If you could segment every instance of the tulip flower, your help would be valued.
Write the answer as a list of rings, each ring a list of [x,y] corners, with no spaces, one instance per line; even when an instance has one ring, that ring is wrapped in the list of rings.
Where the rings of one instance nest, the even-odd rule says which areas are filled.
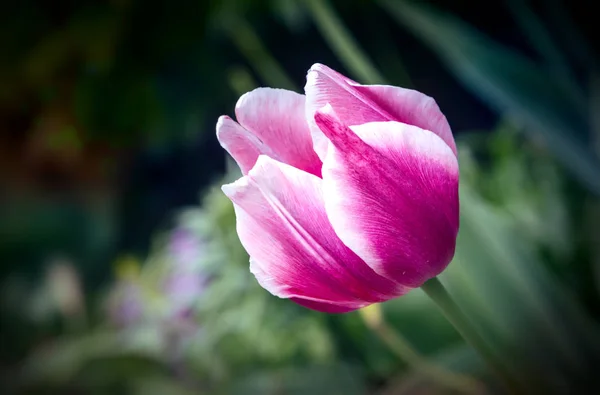
[[[259,88],[242,96],[235,107],[237,122],[223,115],[217,123],[217,136],[221,144],[237,162],[244,175],[236,181],[221,188],[234,204],[240,241],[250,256],[250,269],[262,286],[273,294],[312,309],[333,313],[350,311],[400,296],[442,272],[453,257],[458,227],[458,167],[455,145],[450,127],[433,99],[419,92],[398,87],[361,85],[318,63],[309,70],[304,95],[280,89]]]

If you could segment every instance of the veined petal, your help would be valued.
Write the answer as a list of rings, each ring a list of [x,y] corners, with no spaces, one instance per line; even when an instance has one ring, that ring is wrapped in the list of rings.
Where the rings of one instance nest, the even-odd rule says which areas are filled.
[[[223,186],[223,190],[233,202],[236,213],[238,234],[243,245],[251,257],[251,270],[261,285],[275,295],[293,300],[308,307],[326,311],[349,311],[363,307],[371,303],[387,300],[405,293],[408,289],[378,275],[338,239],[327,218],[323,200],[322,179],[265,156],[260,156],[255,166],[248,174],[232,184]]]
[[[276,155],[272,151],[266,144],[253,134],[241,126],[236,122],[227,116],[221,116],[218,120],[216,128],[217,132],[217,137],[222,147],[234,158],[243,174],[247,174],[254,165],[259,155],[264,154],[270,156]]]
[[[379,274],[406,286],[417,287],[443,271],[453,257],[459,222],[458,187],[459,176],[457,159],[452,150],[435,133],[413,126],[396,122],[374,122],[349,128],[341,123],[329,107],[315,115],[316,123],[331,141],[323,169],[323,183],[326,211],[332,225],[340,239]]]
[[[351,300],[352,301],[338,300],[333,301],[320,299],[313,297],[304,295],[300,292],[295,291],[290,288],[289,284],[281,283],[268,273],[264,271],[264,265],[260,265],[252,258],[250,258],[250,270],[255,276],[261,286],[273,294],[282,298],[287,298],[302,306],[315,310],[328,313],[343,313],[352,311],[363,307],[368,304],[363,301]]]
[[[313,149],[310,131],[305,119],[305,96],[288,90],[267,88],[258,88],[241,96],[236,105],[236,116],[238,123],[265,146],[269,148],[269,152],[261,151],[261,153],[266,154],[279,161],[318,176],[321,174],[321,162]]]
[[[341,120],[348,126],[358,125],[369,122],[388,121],[395,121],[419,127],[437,134],[450,148],[456,156],[456,147],[450,126],[433,98],[414,90],[398,87],[383,85],[362,85],[321,64],[314,64],[308,72],[305,89],[306,97],[306,115],[311,131],[315,151],[322,160],[327,152],[327,140],[319,128],[314,124],[314,113],[329,103],[334,108]]]
[[[293,297],[289,299],[304,307],[322,312],[334,314],[337,313],[345,313],[356,310],[360,308],[364,307],[364,304],[360,306],[345,305],[337,304],[326,301],[322,301],[297,297]]]

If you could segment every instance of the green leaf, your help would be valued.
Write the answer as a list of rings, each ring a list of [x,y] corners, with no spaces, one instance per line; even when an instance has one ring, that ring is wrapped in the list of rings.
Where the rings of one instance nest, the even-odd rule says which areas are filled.
[[[455,259],[442,276],[451,292],[496,351],[524,382],[538,389],[548,386],[558,388],[565,383],[576,386],[583,382],[587,370],[592,364],[597,348],[597,327],[544,267],[532,243],[516,231],[517,222],[506,212],[498,209],[483,200],[468,183],[461,184],[461,228],[457,244]]]
[[[470,90],[495,109],[523,123],[532,138],[542,141],[583,184],[596,193],[600,195],[600,164],[597,158],[587,146],[587,135],[589,127],[584,108],[578,100],[574,99],[570,90],[529,59],[502,46],[455,18],[420,4],[404,1],[379,0],[382,5],[392,16],[425,42],[439,55],[441,59]]]
[[[380,393],[380,395],[439,395],[448,394],[448,388],[437,383],[413,370],[409,370],[391,378]],[[431,357],[433,363],[446,368],[473,377],[477,377],[480,381],[485,372],[485,365],[480,358],[472,348],[466,345],[460,345],[456,347],[453,347]],[[483,380],[480,392],[474,392],[477,394],[484,394],[489,393],[484,385]]]
[[[227,393],[236,395],[253,394],[315,394],[340,394],[357,395],[366,394],[367,390],[360,370],[344,365],[313,365],[313,366],[279,369],[275,371],[254,372],[250,375],[236,380]]]
[[[158,357],[160,352],[153,345],[143,344],[137,336],[133,341],[128,341],[117,333],[104,331],[96,331],[80,337],[63,338],[55,341],[49,346],[39,349],[30,356],[23,367],[22,374],[25,383],[51,383],[56,384],[65,383],[74,378],[85,366],[94,361],[109,358],[138,358],[146,362],[153,369],[160,365]]]

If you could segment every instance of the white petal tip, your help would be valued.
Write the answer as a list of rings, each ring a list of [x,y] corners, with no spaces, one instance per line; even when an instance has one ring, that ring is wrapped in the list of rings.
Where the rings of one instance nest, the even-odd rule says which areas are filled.
[[[318,82],[321,77],[321,75],[325,72],[326,66],[317,63],[312,66],[308,71],[306,77],[306,81],[305,90],[306,92],[307,87],[315,86]]]
[[[223,115],[219,117],[216,126],[216,134],[217,138],[222,145],[223,143],[222,139],[227,130],[231,131],[231,126],[233,126],[237,124],[233,119],[228,116]]]
[[[324,65],[320,63],[314,63],[310,68],[308,72],[318,72],[327,69],[327,66]]]
[[[219,117],[217,121],[216,128],[217,134],[218,134],[220,130],[221,130],[225,123],[232,120],[229,116],[223,115]]]
[[[244,106],[248,100],[250,100],[252,92],[254,92],[254,90],[247,92],[240,96],[237,102],[236,101],[235,109],[236,111]]]
[[[234,202],[235,198],[247,188],[249,184],[249,180],[247,176],[245,176],[231,183],[227,184],[221,186],[221,189],[226,196]]]

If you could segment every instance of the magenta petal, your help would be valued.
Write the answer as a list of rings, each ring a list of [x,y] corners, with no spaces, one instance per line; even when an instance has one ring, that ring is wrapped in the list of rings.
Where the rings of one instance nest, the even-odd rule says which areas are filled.
[[[305,113],[305,96],[294,92],[281,89],[259,88],[245,94],[238,100],[235,111],[238,123],[271,150],[261,152],[281,162],[285,163],[310,173],[320,176],[322,163],[314,151],[309,128],[306,122]]]
[[[346,313],[357,309],[356,307],[339,305],[328,302],[312,300],[305,299],[297,297],[293,297],[289,299],[302,306],[310,309],[332,314],[341,313]]]
[[[333,300],[325,300],[310,296],[316,293],[305,294],[307,293],[293,289],[289,284],[273,276],[268,272],[269,268],[256,262],[253,258],[250,258],[250,270],[255,276],[260,285],[274,295],[283,298],[288,298],[298,304],[311,309],[329,313],[340,313],[352,311],[363,307],[369,304],[358,300],[348,300],[344,297]],[[331,298],[331,295],[326,292],[322,295]]]
[[[375,122],[349,128],[339,122],[329,107],[315,115],[316,123],[331,141],[323,169],[323,184],[326,210],[330,221],[339,238],[379,274],[408,287],[418,287],[427,280],[441,273],[453,257],[459,222],[458,187],[458,164],[455,154],[439,136],[417,127],[395,122]]]
[[[362,85],[321,64],[314,64],[308,72],[305,90],[307,99],[306,104],[306,116],[310,126],[315,150],[321,159],[325,157],[328,141],[314,122],[314,113],[329,103],[333,107],[345,124],[350,126],[379,121],[395,121],[419,127],[437,134],[450,148],[456,156],[456,147],[450,127],[445,117],[440,110],[434,99],[417,91],[398,87],[382,85]]]
[[[223,186],[224,193],[233,201],[236,213],[238,234],[243,245],[251,257],[251,270],[263,288],[280,297],[294,299],[297,303],[324,311],[348,311],[398,296],[406,292],[406,288],[378,275],[339,240],[327,218],[323,200],[322,179],[265,156],[260,156],[254,168],[244,177],[232,184]]]

